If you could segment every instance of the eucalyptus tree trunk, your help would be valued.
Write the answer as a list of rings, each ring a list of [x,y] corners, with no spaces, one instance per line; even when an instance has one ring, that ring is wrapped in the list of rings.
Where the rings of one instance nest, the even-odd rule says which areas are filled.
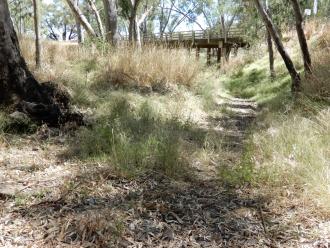
[[[267,38],[267,42],[269,57],[269,65],[270,75],[271,79],[274,79],[276,76],[274,66],[274,54],[272,38],[270,33],[267,29],[266,34]]]
[[[137,39],[136,39],[138,47],[141,48],[142,48],[142,46],[143,36],[141,39],[141,33],[140,28],[146,20],[149,14],[153,8],[152,7],[149,9],[145,9],[145,10],[141,17],[139,19],[136,15],[136,22],[135,20],[137,29],[136,31],[137,35]]]
[[[310,74],[312,70],[312,64],[307,42],[303,27],[303,18],[298,0],[291,0],[295,16],[296,24],[296,29],[302,54],[303,56],[304,67],[305,73],[306,73]]]
[[[269,67],[270,75],[271,79],[274,79],[276,76],[274,66],[274,54],[272,38],[270,33],[267,28],[266,32],[266,36],[268,49],[269,59]],[[266,12],[271,19],[271,12],[269,8],[268,0],[266,0]]]
[[[35,38],[35,59],[37,68],[40,68],[41,66],[41,53],[40,34],[40,20],[39,15],[40,17],[39,10],[39,0],[33,0],[34,16],[34,20]]]
[[[133,6],[131,10],[130,16],[129,19],[129,41],[134,42],[132,41],[137,41],[137,28],[138,30],[136,19],[137,11],[136,7]]]
[[[6,0],[0,0],[0,105],[15,105],[18,110],[28,115],[34,120],[40,123],[45,123],[56,126],[67,121],[72,120],[83,123],[81,114],[74,114],[69,111],[69,99],[68,95],[53,83],[49,83],[39,84],[29,70],[21,54],[18,40],[9,12],[8,4]]]
[[[98,10],[97,9],[93,0],[88,0],[89,5],[91,9],[95,16],[98,28],[100,33],[100,37],[103,39],[104,39],[104,33],[103,24]]]
[[[293,93],[299,92],[301,87],[301,80],[300,76],[295,67],[292,60],[289,55],[285,49],[283,44],[277,31],[271,19],[263,7],[260,1],[261,0],[254,0],[256,7],[258,10],[267,28],[267,29],[271,35],[277,48],[277,49],[282,57],[282,58],[291,77],[292,81],[292,86],[291,88]]]
[[[116,46],[118,42],[119,37],[118,32],[118,23],[117,10],[116,1],[114,0],[103,0],[103,3],[105,12],[105,16],[106,22],[105,21],[106,31],[106,40],[113,45]]]
[[[78,42],[79,44],[83,43],[83,34],[81,25],[78,18],[76,16],[75,18],[76,24],[77,34]],[[75,4],[78,9],[79,7],[79,0],[75,0]]]
[[[75,17],[80,23],[84,28],[90,37],[95,38],[96,36],[96,34],[90,23],[89,23],[87,19],[80,9],[79,8],[75,3],[73,0],[66,0],[66,1],[69,6]]]
[[[226,28],[225,19],[224,15],[222,15],[220,16],[221,28],[221,33],[224,39],[225,43],[227,42],[227,32]]]

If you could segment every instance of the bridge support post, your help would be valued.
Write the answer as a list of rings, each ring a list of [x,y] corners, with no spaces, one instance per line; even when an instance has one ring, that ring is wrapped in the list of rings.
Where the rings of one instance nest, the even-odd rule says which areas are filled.
[[[221,62],[221,52],[222,54],[221,48],[217,48],[217,62],[220,66]]]
[[[200,47],[197,46],[196,49],[196,59],[199,60],[200,54]]]
[[[211,63],[211,48],[207,48],[207,65],[210,65]]]

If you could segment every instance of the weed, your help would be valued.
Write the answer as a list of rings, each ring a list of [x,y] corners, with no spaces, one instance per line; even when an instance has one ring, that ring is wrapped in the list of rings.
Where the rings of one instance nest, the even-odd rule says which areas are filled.
[[[92,128],[82,128],[78,134],[79,140],[77,154],[83,158],[105,159],[110,161],[116,168],[127,173],[127,175],[134,175],[146,169],[158,169],[169,175],[173,176],[183,170],[185,165],[181,156],[180,147],[180,140],[176,133],[185,129],[183,124],[174,119],[162,119],[156,115],[151,107],[147,102],[143,102],[135,111],[125,98],[117,98],[112,104],[109,110],[109,114],[100,119],[98,123]]]

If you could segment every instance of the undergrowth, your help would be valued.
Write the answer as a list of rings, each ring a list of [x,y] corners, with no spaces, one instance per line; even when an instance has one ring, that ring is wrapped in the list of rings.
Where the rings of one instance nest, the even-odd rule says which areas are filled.
[[[191,173],[189,166],[194,159],[199,159],[197,155],[191,158],[191,151],[197,151],[204,150],[204,144],[210,141],[206,131],[198,129],[194,122],[190,118],[186,119],[181,116],[174,114],[168,116],[156,111],[150,101],[144,100],[138,103],[131,100],[125,95],[117,95],[107,102],[107,112],[100,113],[97,118],[96,123],[91,127],[81,128],[73,142],[75,148],[70,152],[81,159],[91,161],[100,161],[108,163],[119,171],[127,176],[136,176],[148,170],[155,170],[163,172],[165,175],[176,178],[187,178]]]
[[[229,182],[236,183],[238,177],[241,181],[250,183],[271,189],[275,186],[285,187],[290,186],[303,190],[305,197],[324,209],[328,212],[330,211],[330,163],[330,126],[329,81],[330,73],[328,65],[330,55],[326,52],[329,48],[330,38],[328,29],[320,29],[316,28],[310,36],[309,40],[313,61],[313,75],[304,79],[303,93],[296,99],[291,98],[290,88],[291,80],[278,55],[276,61],[276,78],[271,81],[268,70],[267,55],[224,77],[223,81],[228,90],[233,94],[240,97],[254,99],[263,109],[258,118],[258,125],[254,129],[245,153],[240,162],[234,169],[230,168],[221,172]],[[298,68],[302,69],[299,52],[293,52],[293,57]],[[300,51],[298,46],[290,47],[291,43],[286,45],[290,51]],[[297,46],[298,42],[292,42],[295,38],[290,41]]]

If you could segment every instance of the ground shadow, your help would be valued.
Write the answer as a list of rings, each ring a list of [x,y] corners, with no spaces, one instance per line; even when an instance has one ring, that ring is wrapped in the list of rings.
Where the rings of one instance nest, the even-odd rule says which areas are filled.
[[[80,195],[75,195],[73,200],[71,194],[77,194],[78,190],[67,195],[59,201],[51,201],[20,209],[18,213],[24,217],[42,223],[51,215],[53,228],[51,233],[47,232],[51,226],[43,225],[43,232],[48,243],[53,242],[78,244],[84,241],[98,247],[114,246],[119,247],[125,247],[132,245],[143,244],[147,247],[182,247],[189,246],[212,247],[240,247],[258,245],[267,245],[271,240],[265,228],[267,219],[266,215],[267,209],[266,205],[267,199],[253,195],[247,190],[224,189],[211,182],[197,180],[181,183],[173,181],[157,173],[153,173],[131,181],[118,178],[110,178],[101,183],[111,183],[117,193],[107,197],[90,194]],[[91,186],[89,179],[101,178],[99,177],[106,172],[94,171],[98,174],[83,175],[85,186]],[[90,226],[96,222],[100,222],[98,213],[102,213],[102,218],[112,223]],[[108,226],[121,226],[120,231]],[[85,222],[80,218],[85,215]],[[81,227],[83,223],[87,227]]]

